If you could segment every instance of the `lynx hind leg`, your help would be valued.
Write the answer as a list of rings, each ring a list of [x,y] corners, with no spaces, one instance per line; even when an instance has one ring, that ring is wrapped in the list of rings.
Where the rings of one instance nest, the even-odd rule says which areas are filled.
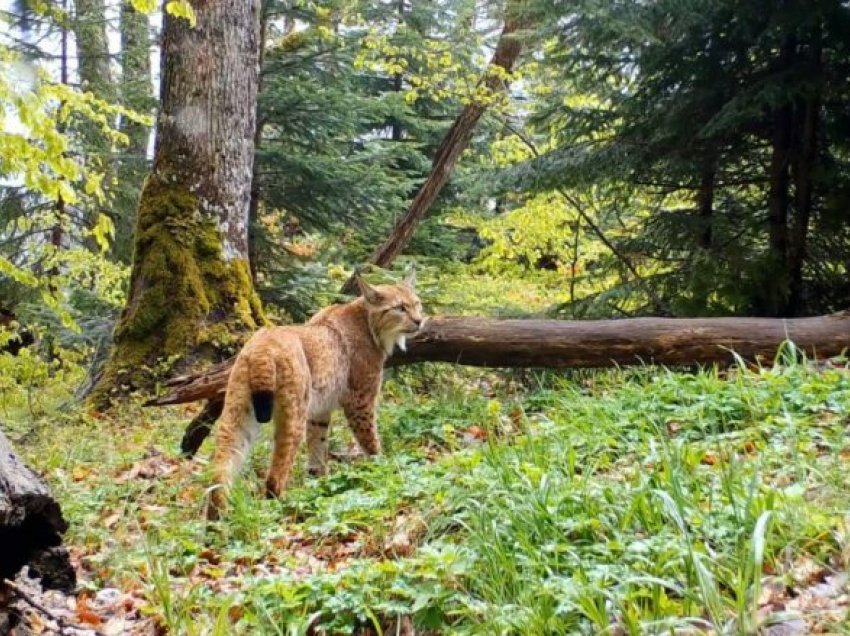
[[[330,417],[307,421],[308,473],[313,477],[326,475],[328,471],[328,458],[330,426]]]
[[[238,360],[231,374],[222,414],[218,424],[213,462],[213,484],[207,514],[208,519],[213,520],[217,519],[226,506],[228,496],[234,480],[238,475],[249,453],[256,436],[259,426],[254,416],[250,401],[250,393],[246,365]]]
[[[351,400],[343,406],[344,413],[357,441],[364,453],[371,456],[381,454],[381,443],[377,428],[376,417],[376,398],[364,397]]]
[[[266,483],[267,496],[278,497],[285,489],[290,477],[298,448],[304,440],[306,431],[310,381],[309,368],[302,354],[294,361],[288,358],[287,381],[282,383],[274,397],[274,424],[275,428],[272,460]]]

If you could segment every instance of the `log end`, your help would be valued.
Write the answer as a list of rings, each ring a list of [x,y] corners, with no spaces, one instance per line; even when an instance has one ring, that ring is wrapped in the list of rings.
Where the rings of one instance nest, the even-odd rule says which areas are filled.
[[[76,578],[67,551],[60,548],[62,540],[61,535],[67,530],[68,525],[62,514],[59,504],[52,496],[45,482],[15,454],[2,432],[0,430],[0,580],[14,578],[24,565],[30,564],[32,574],[41,578],[44,587],[63,589],[73,588]]]
[[[68,527],[57,502],[45,494],[36,494],[16,499],[5,511],[5,519],[0,519],[0,578],[14,578],[23,566],[29,564],[32,575],[41,578],[44,588],[72,590],[76,584],[76,577],[67,552],[61,545],[61,535]]]

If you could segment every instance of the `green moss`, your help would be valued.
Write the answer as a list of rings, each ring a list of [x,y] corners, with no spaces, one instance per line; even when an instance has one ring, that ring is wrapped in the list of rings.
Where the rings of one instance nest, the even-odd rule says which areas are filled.
[[[214,218],[199,211],[197,197],[178,184],[170,184],[154,175],[145,185],[137,221],[134,264],[129,301],[115,330],[115,343],[109,360],[92,396],[93,403],[101,408],[114,395],[137,389],[150,390],[160,376],[205,360],[214,360],[234,353],[246,333],[265,323],[260,302],[252,286],[248,264],[245,260],[225,261],[222,257],[222,235]]]

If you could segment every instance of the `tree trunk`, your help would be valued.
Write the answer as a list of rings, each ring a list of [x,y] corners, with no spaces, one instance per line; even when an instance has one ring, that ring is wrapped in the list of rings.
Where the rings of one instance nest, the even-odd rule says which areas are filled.
[[[261,202],[261,188],[259,170],[259,163],[255,155],[252,171],[249,205],[248,224],[248,240],[249,262],[252,283],[256,286],[257,280],[258,253],[257,249],[259,214]],[[258,65],[259,71],[257,92],[259,96],[263,89],[263,71],[265,56],[265,48],[267,36],[269,1],[261,0],[261,8],[258,50]],[[259,100],[258,98],[254,137],[255,154],[260,148],[263,135],[264,123],[259,110]]]
[[[53,498],[47,486],[41,478],[20,460],[0,430],[0,580],[13,578],[24,565],[29,565],[32,573],[40,577],[45,588],[68,590],[76,585],[76,577],[67,552],[61,546],[61,536],[68,527],[59,505]]]
[[[387,362],[387,366],[397,366],[426,361],[488,367],[594,368],[630,365],[657,364],[672,365],[733,364],[736,355],[746,360],[773,359],[781,342],[788,340],[811,356],[826,357],[841,354],[850,344],[850,312],[819,317],[790,319],[752,318],[639,318],[619,320],[570,321],[529,319],[507,320],[467,317],[436,317],[428,320],[422,332],[409,342],[407,353],[397,352]],[[202,374],[178,377],[166,382],[167,393],[149,401],[147,405],[163,405],[222,399],[232,363],[232,358]]]
[[[756,306],[757,313],[761,315],[776,316],[781,315],[788,299],[788,281],[785,275],[787,270],[788,240],[789,168],[791,158],[792,132],[794,114],[792,104],[788,103],[779,107],[774,114],[773,125],[772,150],[769,177],[768,212],[768,257],[765,266],[765,277]],[[791,65],[796,48],[795,38],[789,38],[781,48],[777,72],[786,72]]]
[[[398,142],[403,139],[403,129],[401,123],[398,119],[394,118],[391,125],[391,141]],[[393,91],[396,93],[401,93],[403,86],[403,75],[400,71],[393,76]],[[399,25],[406,23],[404,18],[405,14],[406,4],[405,0],[397,0],[397,10],[399,18]]]
[[[253,161],[258,73],[258,4],[231,0],[212,3],[192,0],[198,23],[193,28],[183,19],[166,14],[163,36],[162,101],[152,174],[147,179],[140,200],[128,300],[114,334],[114,346],[92,396],[94,405],[105,406],[113,395],[154,386],[156,370],[178,361],[175,368],[184,369],[199,361],[220,358],[224,349],[233,349],[240,333],[255,329],[262,320],[262,311],[251,282],[248,260],[248,212]]]
[[[97,98],[112,102],[115,97],[115,89],[113,85],[106,27],[105,7],[104,0],[74,0],[75,11],[72,27],[75,37],[77,53],[77,69],[81,90],[92,92]],[[80,129],[87,144],[86,154],[101,162],[103,170],[109,165],[110,140],[102,132],[99,125],[92,122],[84,122]]]
[[[105,5],[104,0],[74,0],[75,11],[72,27],[76,42],[77,56],[77,72],[81,89],[92,93],[97,98],[111,103],[115,101],[116,93],[112,76],[106,26]],[[83,120],[77,128],[84,143],[83,150],[88,164],[104,175],[103,184],[111,184],[117,176],[111,141],[103,131],[100,124],[91,121]],[[86,227],[93,227],[100,213],[108,214],[112,211],[108,207],[92,200],[92,204],[80,212]],[[86,237],[84,243],[93,251],[97,251],[97,242],[91,237]],[[112,185],[107,185],[105,189],[112,192]],[[115,121],[109,121],[109,125],[114,125]]]
[[[710,164],[705,167],[701,175],[700,187],[697,196],[697,200],[698,212],[701,225],[700,227],[699,246],[706,251],[711,251],[713,242],[713,230],[712,223],[716,173],[716,168],[714,164]]]
[[[699,255],[694,264],[695,270],[691,278],[693,287],[694,305],[696,310],[704,315],[708,311],[710,303],[710,296],[714,282],[705,266],[713,260],[713,229],[714,201],[716,178],[716,165],[710,158],[703,167],[700,178],[700,185],[697,194],[697,211],[700,225],[697,240]]]
[[[435,153],[430,174],[417,193],[407,212],[395,226],[386,242],[371,255],[370,262],[380,267],[388,266],[408,243],[420,221],[424,218],[450,177],[461,154],[467,148],[474,132],[475,127],[487,108],[487,103],[473,100],[463,110],[449,130]],[[507,86],[502,74],[506,71],[510,72],[521,50],[521,44],[516,34],[523,25],[519,18],[508,15],[487,72],[481,82],[490,94],[504,90]],[[342,288],[342,293],[351,294],[356,287],[352,276]]]
[[[152,90],[152,72],[150,58],[150,25],[148,16],[135,10],[130,2],[121,3],[120,24],[121,48],[121,98],[124,105],[142,114],[149,114],[156,105]],[[122,131],[130,138],[126,152],[129,157],[141,162],[146,158],[150,131],[147,127],[127,119],[122,124]]]
[[[819,95],[817,91],[805,99],[802,106],[802,117],[799,147],[793,168],[793,174],[795,190],[795,213],[793,225],[794,230],[788,245],[788,281],[789,287],[788,302],[785,309],[785,315],[799,315],[803,308],[803,267],[806,256],[806,250],[812,207],[812,198],[813,188],[812,179],[817,156],[817,139],[820,105]],[[821,72],[821,53],[820,35],[818,31],[812,53],[813,72],[818,78]]]
[[[75,0],[75,15],[73,23],[73,29],[77,45],[78,73],[82,90],[90,91],[100,98],[109,100],[113,97],[114,89],[112,82],[106,26],[104,0]]]
[[[129,142],[126,148],[121,148],[119,166],[119,186],[114,193],[116,198],[112,216],[115,227],[115,236],[112,247],[113,256],[128,264],[132,257],[133,231],[136,219],[136,209],[144,177],[148,170],[147,152],[150,133],[150,128],[124,118],[120,129],[128,136]],[[123,2],[120,7],[121,67],[120,100],[122,104],[139,113],[150,114],[156,105],[152,89],[152,72],[150,60],[150,25],[148,16],[135,10],[130,2]]]

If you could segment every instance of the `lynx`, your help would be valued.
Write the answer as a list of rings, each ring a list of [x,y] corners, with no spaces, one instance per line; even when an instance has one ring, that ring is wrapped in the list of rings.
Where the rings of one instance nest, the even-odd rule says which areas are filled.
[[[376,455],[382,450],[375,419],[384,362],[396,346],[405,351],[407,338],[416,334],[424,322],[421,303],[415,291],[415,272],[411,272],[400,284],[371,286],[358,274],[356,278],[361,296],[349,303],[327,307],[316,314],[304,325],[262,329],[252,336],[239,354],[229,377],[223,410],[219,423],[213,460],[214,483],[207,512],[208,519],[218,519],[226,504],[227,495],[249,452],[261,423],[274,419],[274,448],[266,483],[267,495],[277,497],[284,490],[291,473],[297,449],[306,436],[308,451],[308,470],[313,476],[327,473],[329,424],[331,413],[341,407],[359,445],[366,455]]]

